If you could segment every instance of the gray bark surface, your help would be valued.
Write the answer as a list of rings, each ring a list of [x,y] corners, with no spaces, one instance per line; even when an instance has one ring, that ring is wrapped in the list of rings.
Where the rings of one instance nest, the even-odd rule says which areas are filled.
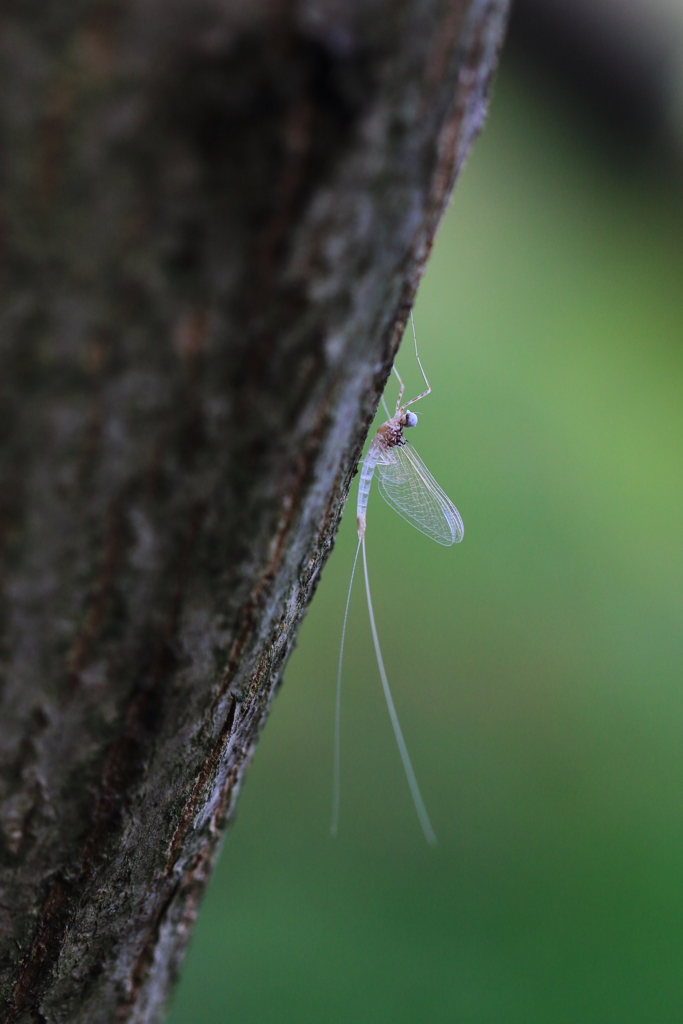
[[[483,119],[508,0],[322,0],[296,3],[225,0],[9,0],[0,14],[0,699],[0,1007],[10,1024],[116,1024],[159,1021],[242,779],[333,538],[344,500],[439,220],[459,168]]]

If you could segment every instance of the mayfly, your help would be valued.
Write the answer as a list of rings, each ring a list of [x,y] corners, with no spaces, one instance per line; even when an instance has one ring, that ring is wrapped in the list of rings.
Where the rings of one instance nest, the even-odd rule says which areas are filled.
[[[332,835],[337,835],[340,795],[340,710],[343,652],[351,593],[358,557],[362,550],[362,555],[368,612],[378,668],[393,730],[418,818],[427,842],[434,846],[436,838],[421,795],[395,708],[381,651],[374,615],[369,582],[365,541],[367,508],[373,476],[377,473],[379,490],[389,505],[418,530],[442,545],[449,546],[462,540],[464,533],[463,521],[454,505],[437,483],[413,448],[404,438],[403,430],[417,426],[418,416],[408,407],[431,394],[431,389],[419,357],[414,323],[411,311],[411,321],[416,357],[426,388],[420,395],[402,404],[404,385],[395,367],[394,372],[400,384],[394,416],[389,416],[389,409],[384,405],[389,419],[380,426],[365,456],[360,478],[357,503],[357,522],[358,542],[354,559],[344,615],[338,667],[335,714],[334,773]]]

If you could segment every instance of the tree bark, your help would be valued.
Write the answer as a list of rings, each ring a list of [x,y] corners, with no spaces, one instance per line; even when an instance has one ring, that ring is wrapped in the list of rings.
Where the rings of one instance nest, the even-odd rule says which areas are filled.
[[[154,1022],[159,1019],[245,770],[326,556],[441,213],[471,141],[482,124],[508,0],[262,0],[41,0],[10,0],[0,16],[0,123],[4,138],[0,177],[0,697],[0,993],[6,1022]]]

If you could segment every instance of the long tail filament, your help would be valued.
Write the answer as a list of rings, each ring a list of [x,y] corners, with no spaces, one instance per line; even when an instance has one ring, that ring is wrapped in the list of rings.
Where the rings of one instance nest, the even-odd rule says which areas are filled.
[[[359,542],[362,546],[364,574],[368,609],[377,662],[386,701],[397,744],[418,818],[427,842],[431,845],[436,845],[437,839],[428,816],[418,785],[402,732],[391,693],[378,638],[371,597],[367,564],[365,540]]]
[[[346,603],[342,629],[337,678],[335,709],[334,740],[333,785],[333,795],[331,829],[331,834],[334,839],[337,835],[339,819],[340,803],[340,730],[341,708],[341,686],[344,648],[347,623],[351,594],[361,543],[359,539],[353,563]]]

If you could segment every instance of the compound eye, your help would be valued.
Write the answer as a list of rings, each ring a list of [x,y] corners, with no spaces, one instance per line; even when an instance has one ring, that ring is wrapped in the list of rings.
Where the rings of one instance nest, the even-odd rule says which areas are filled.
[[[418,418],[416,414],[410,410],[405,413],[405,427],[412,427],[416,426],[418,422]]]

